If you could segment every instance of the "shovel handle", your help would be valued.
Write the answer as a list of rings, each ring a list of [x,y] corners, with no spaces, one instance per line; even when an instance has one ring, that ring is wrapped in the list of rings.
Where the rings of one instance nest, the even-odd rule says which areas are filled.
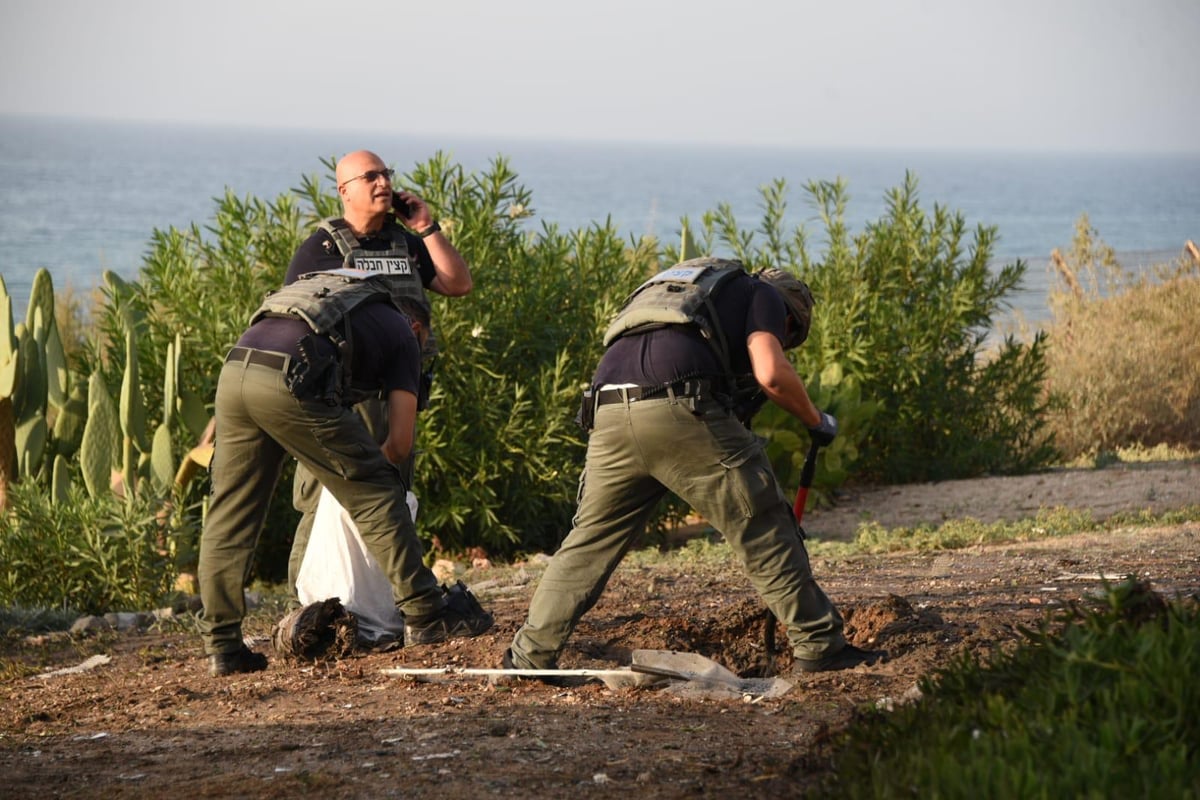
[[[802,520],[809,490],[815,475],[816,462],[820,445],[814,441],[811,445],[802,468],[800,483],[793,507],[793,511],[798,524]]]
[[[803,515],[809,490],[814,478],[817,457],[820,445],[814,440],[811,445],[802,468],[800,484],[793,506],[793,512],[798,525],[802,522]],[[776,619],[773,613],[768,608],[765,613],[764,626],[764,643],[768,659],[772,659],[776,651]]]

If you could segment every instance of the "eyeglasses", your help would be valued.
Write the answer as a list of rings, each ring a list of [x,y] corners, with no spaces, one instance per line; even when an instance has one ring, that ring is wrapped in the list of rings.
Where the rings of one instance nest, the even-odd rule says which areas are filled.
[[[355,180],[363,179],[368,183],[374,183],[382,177],[390,181],[395,171],[389,168],[380,170],[369,170],[361,174],[351,178],[341,184],[342,188]]]

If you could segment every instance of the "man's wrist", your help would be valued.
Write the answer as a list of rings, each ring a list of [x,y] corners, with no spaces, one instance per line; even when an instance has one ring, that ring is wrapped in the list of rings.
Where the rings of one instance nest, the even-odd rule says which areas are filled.
[[[422,230],[417,232],[417,236],[423,239],[428,237],[433,234],[441,231],[441,226],[435,219],[429,226]]]

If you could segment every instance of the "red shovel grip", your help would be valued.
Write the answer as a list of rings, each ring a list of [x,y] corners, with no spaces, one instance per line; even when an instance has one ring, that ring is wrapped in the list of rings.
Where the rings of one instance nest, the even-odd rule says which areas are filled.
[[[802,468],[800,484],[793,507],[794,514],[798,524],[802,520],[809,490],[814,477],[817,457],[820,445],[814,441],[809,450]]]

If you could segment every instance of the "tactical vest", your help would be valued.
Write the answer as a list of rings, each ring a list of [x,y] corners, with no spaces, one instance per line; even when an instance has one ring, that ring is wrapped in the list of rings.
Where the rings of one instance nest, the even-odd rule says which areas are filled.
[[[322,220],[318,225],[319,229],[327,232],[343,257],[343,268],[392,275],[395,281],[389,284],[396,298],[409,297],[418,300],[427,308],[431,306],[414,258],[410,253],[403,230],[391,220],[387,221],[380,233],[387,234],[390,240],[388,249],[381,251],[366,251],[343,218],[332,217]],[[430,325],[429,334],[422,352],[423,361],[428,365],[437,354],[437,342]]]
[[[351,386],[350,368],[352,351],[351,330],[347,317],[356,308],[369,302],[387,302],[399,310],[396,300],[396,276],[389,274],[368,274],[354,270],[339,269],[309,273],[300,276],[296,281],[268,294],[249,320],[251,325],[267,316],[287,317],[303,320],[315,334],[328,337],[338,348],[338,378],[333,388],[337,401],[348,404],[364,399],[367,395],[357,396]]]
[[[650,278],[633,292],[606,331],[603,342],[606,347],[618,338],[631,333],[640,333],[669,325],[694,325],[713,348],[726,375],[732,378],[728,346],[712,302],[712,296],[729,280],[745,272],[741,262],[708,257],[685,261]]]
[[[303,274],[295,281],[267,294],[263,302],[251,317],[250,325],[267,316],[295,317],[307,323],[314,333],[328,336],[336,342],[343,338],[340,323],[353,308],[366,302],[385,300],[400,308],[394,301],[393,277],[388,275],[371,275],[352,270],[340,269]]]

